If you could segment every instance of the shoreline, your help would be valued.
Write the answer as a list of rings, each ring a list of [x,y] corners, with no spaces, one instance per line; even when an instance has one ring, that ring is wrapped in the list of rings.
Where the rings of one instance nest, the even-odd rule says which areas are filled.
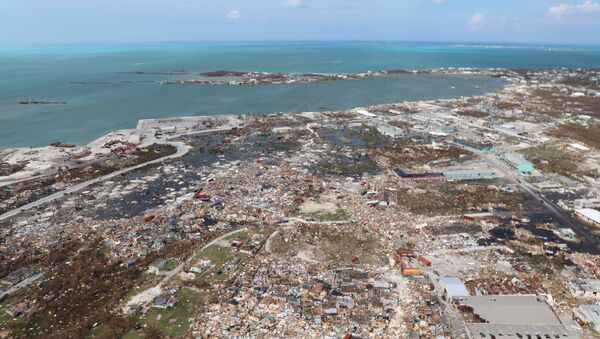
[[[159,83],[165,83],[184,86],[256,86],[272,84],[279,85],[309,83],[321,83],[344,80],[355,80],[372,77],[379,77],[409,75],[471,75],[484,76],[501,79],[503,83],[500,88],[492,91],[501,91],[506,84],[506,79],[512,77],[525,74],[529,72],[550,72],[560,69],[543,67],[535,68],[485,68],[463,67],[443,67],[439,68],[419,69],[394,69],[378,71],[368,71],[360,73],[298,73],[244,72],[228,70],[204,72],[200,73],[177,70],[169,72],[148,72],[140,71],[118,72],[124,74],[130,74],[137,76],[160,74],[175,75],[185,74],[206,76],[208,80],[200,80],[188,79],[155,81]],[[110,129],[96,138],[85,143],[73,142],[68,139],[64,141],[83,148],[96,139],[101,138],[110,133],[118,131],[124,128]],[[46,146],[7,146],[0,148],[0,152],[18,149],[38,149]],[[220,79],[221,74],[238,76],[243,79],[240,81],[234,80],[230,81]],[[434,99],[427,100],[407,100],[386,102],[385,104],[391,104],[409,101],[411,102],[443,100],[453,100],[451,99]],[[298,111],[285,110],[266,114],[291,113],[297,113]],[[598,71],[600,68],[576,68],[582,71]],[[233,115],[238,116],[247,114],[229,113],[214,115]],[[369,107],[385,103],[375,103],[370,105],[359,105]],[[310,77],[324,77],[324,80],[314,79]],[[207,116],[206,113],[192,116]],[[304,76],[308,77],[307,81],[302,80]],[[472,98],[480,95],[468,95]],[[54,101],[44,101],[42,102],[54,103]],[[284,80],[276,79],[283,76]],[[188,116],[186,113],[178,116]],[[302,79],[296,79],[298,75]],[[333,109],[337,110],[346,110],[344,109]],[[359,107],[355,106],[348,109]],[[321,112],[330,111],[329,109]],[[91,80],[90,84],[95,82]],[[210,80],[214,78],[218,80]],[[488,92],[481,95],[486,95]]]
[[[343,110],[358,107],[406,101],[433,100],[479,95],[502,87],[502,82],[498,77],[492,78],[466,69],[460,74],[441,74],[377,77],[368,77],[351,81],[312,82],[308,83],[295,82],[289,84],[269,83],[257,85],[222,85],[208,86],[178,85],[161,87],[157,84],[141,85],[136,81],[129,85],[119,84],[87,88],[66,84],[68,92],[91,91],[107,92],[97,104],[75,94],[59,99],[68,99],[69,103],[63,107],[8,106],[11,112],[2,131],[7,135],[0,146],[4,148],[27,147],[41,147],[58,140],[81,146],[90,141],[90,136],[94,137],[123,128],[133,128],[139,119],[151,117],[227,114],[237,115],[263,113]],[[47,129],[42,129],[37,123],[47,115],[56,116],[56,120],[49,123]],[[35,124],[31,130],[19,134],[16,128],[27,123]],[[132,95],[113,103],[112,99],[128,93]],[[25,93],[22,97],[29,97],[31,93]],[[31,116],[28,121],[20,117]],[[360,93],[356,97],[349,93]],[[55,99],[53,95],[46,99]]]
[[[284,85],[311,83],[315,84],[336,81],[348,81],[374,77],[398,76],[407,75],[451,75],[484,76],[501,79],[516,71],[503,68],[477,68],[465,67],[459,68],[445,67],[420,70],[416,69],[410,70],[399,69],[395,70],[369,71],[358,73],[339,74],[335,73],[280,73],[258,72],[218,71],[198,73],[207,74],[218,72],[223,72],[250,77],[240,82],[232,83],[222,80],[209,80],[209,84],[195,83],[196,80],[172,80],[154,81],[158,83],[168,82],[172,85],[193,86],[222,86],[226,87],[245,86]],[[442,98],[434,98],[427,100],[405,100],[385,102],[379,102],[371,104],[359,105],[347,108],[319,110],[319,112],[340,111],[349,110],[359,107],[369,107],[387,104],[395,104],[405,102],[421,102],[458,99],[463,96],[448,99]],[[110,130],[99,136],[82,144],[68,140],[60,140],[78,147],[84,147],[98,139],[103,138],[108,134],[135,129],[135,127],[127,128],[120,127]],[[167,116],[153,119],[164,119],[191,116],[198,117],[238,116],[251,115],[247,113],[224,113],[226,114],[208,115],[204,114],[194,115],[185,114],[174,116]],[[47,146],[9,146],[0,148],[0,152],[21,149],[32,149],[43,148]],[[162,72],[141,72],[118,72],[126,74],[132,74],[137,76],[149,74],[179,74],[184,71]],[[295,76],[319,77],[324,76],[326,80],[316,80],[298,81]],[[302,111],[285,110],[276,112],[262,113],[254,113],[258,115],[265,114],[296,113],[301,113]],[[285,77],[290,81],[277,81],[269,76]],[[95,81],[77,81],[78,84],[95,84]],[[503,82],[495,91],[502,90],[507,83]],[[475,97],[488,94],[487,92],[479,95],[468,95],[468,97]],[[259,82],[256,77],[268,76]],[[54,103],[54,101],[39,101],[46,103]],[[138,121],[147,119],[142,116]],[[190,76],[197,73],[189,72]]]
[[[43,176],[36,172],[46,171],[57,162],[65,158],[77,157],[82,161],[90,161],[96,157],[110,154],[111,149],[102,146],[112,140],[118,142],[136,145],[142,140],[154,140],[149,130],[141,130],[147,125],[154,125],[155,132],[160,128],[156,125],[163,122],[190,121],[197,124],[199,121],[215,119],[231,119],[254,115],[264,115],[301,114],[306,112],[285,111],[276,113],[200,115],[167,117],[161,118],[139,119],[135,127],[119,129],[107,132],[83,145],[76,144],[72,147],[56,147],[52,146],[34,147],[12,147],[0,148],[0,164],[4,162],[10,165],[17,165],[25,162],[30,168],[28,172],[18,171],[12,175],[6,176],[0,176],[0,187],[21,181]],[[387,105],[391,106],[412,103],[419,105],[426,105],[438,102],[450,102],[467,98],[480,98],[507,91],[519,91],[518,87],[530,80],[530,73],[544,73],[576,71],[581,73],[596,72],[600,70],[595,68],[581,69],[521,68],[501,68],[444,67],[422,70],[392,70],[350,74],[357,77],[386,76],[390,74],[410,75],[414,74],[425,75],[473,75],[494,77],[502,80],[502,87],[479,95],[465,96],[447,99],[416,100],[374,104],[363,106],[368,110]],[[252,74],[273,74],[280,75],[284,73],[244,72],[225,70],[200,73],[212,77],[219,77],[223,74],[241,76]],[[357,106],[347,109],[317,111],[320,115],[335,112],[349,112],[363,107]],[[171,72],[162,72],[159,74],[180,74],[188,72],[179,70]],[[139,72],[123,72],[128,74],[143,75],[148,73]],[[306,75],[329,75],[325,73],[312,73]],[[531,82],[530,86],[535,86],[537,82]],[[149,145],[143,142],[141,146]],[[35,156],[30,155],[37,152]],[[80,158],[81,154],[86,154]],[[156,74],[151,72],[147,74]]]

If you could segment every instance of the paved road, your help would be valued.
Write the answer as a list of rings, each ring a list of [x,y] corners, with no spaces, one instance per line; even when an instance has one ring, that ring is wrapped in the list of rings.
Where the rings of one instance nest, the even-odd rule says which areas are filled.
[[[11,185],[21,182],[31,180],[42,178],[51,175],[55,174],[58,172],[56,170],[52,170],[50,171],[45,171],[45,173],[30,177],[15,179],[0,179],[0,187]]]
[[[340,225],[350,223],[355,221],[351,220],[331,221],[311,221],[296,217],[290,217],[289,216],[288,221],[292,221],[302,223],[308,224],[323,225]]]
[[[452,338],[466,338],[464,323],[464,319],[461,313],[454,308],[449,302],[443,299],[443,292],[444,290],[441,285],[440,282],[441,277],[437,274],[435,270],[429,267],[430,268],[423,268],[424,273],[429,276],[430,280],[434,286],[434,289],[438,295],[440,303],[442,310],[442,314],[446,315],[452,336]]]
[[[224,245],[219,243],[223,241],[223,240],[231,235],[242,232],[247,230],[247,228],[242,228],[230,232],[219,237],[214,239],[210,242],[201,248],[198,252],[191,256],[186,262],[191,262],[195,257],[198,253],[213,245],[218,244],[223,248],[228,246],[222,246]],[[183,263],[168,273],[160,282],[157,286],[160,287],[163,285],[174,276],[180,273],[186,263]],[[225,243],[227,245],[230,243]]]
[[[73,185],[62,191],[53,194],[30,203],[1,215],[0,216],[0,221],[10,218],[19,214],[24,211],[37,207],[63,197],[67,195],[84,189],[99,182],[107,180],[149,165],[162,162],[168,159],[176,158],[184,155],[189,151],[188,146],[181,142],[167,142],[167,144],[177,147],[177,152],[168,156],[140,164],[113,172],[104,176],[99,177]]]
[[[53,169],[51,168],[39,171],[40,174],[33,176],[15,179],[0,179],[0,187],[11,185],[21,182],[37,179],[43,178],[48,176],[58,174],[58,167],[67,166],[68,170],[73,170],[79,168],[89,166],[103,161],[109,158],[103,157],[105,158],[99,158],[92,161],[88,161],[80,163],[77,163],[77,161],[72,161],[60,163],[54,163]]]
[[[171,145],[177,148],[177,152],[171,155],[140,164],[113,172],[109,174],[83,182],[74,185],[62,191],[53,194],[12,210],[4,214],[0,215],[0,221],[8,219],[17,215],[24,211],[29,210],[63,197],[66,195],[80,191],[92,185],[144,167],[153,164],[159,163],[169,159],[180,157],[186,154],[189,150],[189,146],[182,142],[170,141],[169,140],[183,136],[214,133],[231,130],[233,126],[229,125],[220,128],[198,131],[170,136],[162,139],[152,138],[145,140],[144,145],[157,143]]]
[[[244,228],[238,229],[225,234],[219,237],[214,239],[210,242],[204,246],[197,252],[189,258],[186,262],[190,262],[196,257],[197,253],[204,251],[207,248],[213,245],[218,244],[226,238],[234,234],[242,232],[248,230],[245,226]],[[185,263],[180,265],[172,271],[163,279],[161,281],[158,286],[162,286],[165,283],[172,277],[180,273],[183,268]],[[229,246],[224,246],[220,244],[221,247],[227,247]],[[228,245],[229,243],[225,244]]]
[[[9,295],[19,290],[20,289],[25,287],[37,280],[43,276],[43,273],[38,273],[18,283],[11,287],[7,290],[1,293],[0,294],[0,299],[1,301],[4,297]]]
[[[570,228],[580,236],[590,243],[590,246],[594,249],[596,253],[600,253],[600,248],[597,243],[595,235],[583,226],[574,221],[563,213],[563,211],[550,200],[537,193],[537,191],[529,184],[519,179],[516,172],[510,169],[506,169],[504,164],[491,153],[478,152],[488,163],[505,174],[507,179],[511,179],[514,183],[523,189],[532,199],[543,202],[546,209],[554,215],[556,219],[566,226]]]
[[[431,255],[441,255],[455,253],[465,253],[470,252],[485,251],[494,249],[507,251],[510,252],[513,250],[504,245],[492,245],[490,246],[473,246],[464,248],[454,249],[445,249],[435,250],[431,252]]]
[[[148,306],[148,304],[163,292],[162,287],[172,278],[180,273],[185,265],[185,263],[181,263],[178,267],[167,273],[163,279],[156,285],[139,293],[126,303],[123,309],[123,313],[130,313],[133,307],[137,305],[144,305]],[[193,254],[186,262],[188,263],[196,257],[197,253],[202,251],[212,245],[216,244],[231,235],[247,230],[247,228],[242,228],[230,232],[214,239],[203,247],[196,253]]]

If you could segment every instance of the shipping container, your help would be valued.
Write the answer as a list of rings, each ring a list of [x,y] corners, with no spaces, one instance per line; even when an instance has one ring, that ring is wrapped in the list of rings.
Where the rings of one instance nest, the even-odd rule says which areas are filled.
[[[464,215],[462,215],[462,219],[469,221],[475,221],[475,218],[470,216]]]
[[[413,256],[415,252],[414,250],[406,249],[398,249],[397,252],[398,255],[403,256]]]
[[[207,194],[199,192],[198,191],[195,195],[195,198],[198,199],[202,200],[206,200],[210,199],[210,196]]]
[[[421,274],[420,269],[416,268],[406,268],[402,270],[402,274],[405,275],[419,275]]]
[[[430,266],[432,265],[431,261],[430,261],[426,258],[423,256],[419,256],[418,259],[420,262],[426,266]]]

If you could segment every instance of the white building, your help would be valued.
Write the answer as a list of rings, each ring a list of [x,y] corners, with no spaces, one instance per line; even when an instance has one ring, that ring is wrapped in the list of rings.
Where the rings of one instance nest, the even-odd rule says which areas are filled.
[[[577,209],[575,210],[575,214],[586,222],[587,222],[594,226],[599,227],[600,227],[600,211],[593,209],[587,208],[583,208],[581,209]]]
[[[172,134],[176,132],[176,126],[163,126],[159,128],[159,131],[162,133],[168,134]]]
[[[363,108],[358,108],[354,110],[356,111],[355,112],[359,114],[367,117],[372,118],[376,117],[377,115],[372,113],[367,110]]]
[[[443,295],[445,299],[449,300],[458,297],[469,296],[470,294],[466,287],[460,278],[456,277],[444,277],[440,279],[440,284],[443,289]]]

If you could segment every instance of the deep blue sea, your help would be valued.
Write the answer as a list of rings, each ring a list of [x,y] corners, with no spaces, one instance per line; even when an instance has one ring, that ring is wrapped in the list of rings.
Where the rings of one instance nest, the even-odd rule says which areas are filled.
[[[177,43],[121,44],[16,47],[0,49],[0,147],[29,146],[42,146],[56,140],[83,144],[110,130],[134,127],[139,119],[185,115],[244,114],[341,109],[386,102],[449,98],[480,94],[500,88],[500,80],[477,76],[396,76],[314,84],[214,87],[175,85],[166,86],[143,81],[172,79],[178,77],[162,75],[130,75],[121,72],[165,72],[181,70],[195,73],[216,70],[353,73],[371,70],[420,69],[443,67],[501,67],[520,68],[543,67],[600,67],[600,48],[584,46],[544,46],[444,43],[355,42],[257,42],[253,43]],[[19,105],[19,101],[28,99],[66,101],[66,105]],[[92,84],[78,84],[71,81],[96,82]]]

